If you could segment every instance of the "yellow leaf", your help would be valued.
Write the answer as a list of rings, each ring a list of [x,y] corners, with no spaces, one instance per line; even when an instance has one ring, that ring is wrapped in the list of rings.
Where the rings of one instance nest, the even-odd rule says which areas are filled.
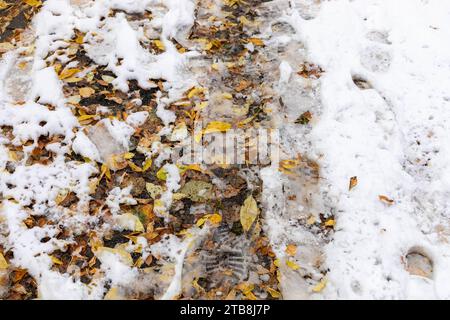
[[[198,220],[196,224],[199,227],[203,225],[206,221],[210,221],[213,224],[220,224],[221,220],[222,222],[222,216],[219,214],[216,213],[212,214],[207,214]]]
[[[188,98],[190,99],[196,96],[199,96],[204,93],[205,89],[206,88],[198,87],[194,87],[192,90],[191,89],[187,95]]]
[[[59,259],[53,256],[51,256],[51,261],[52,259],[53,264],[59,265],[63,265],[63,262]]]
[[[273,261],[273,263],[276,267],[280,267],[280,261],[281,260],[277,259]]]
[[[285,169],[293,169],[299,166],[300,164],[300,160],[298,159],[287,159],[289,160],[284,160],[280,161],[280,166],[284,168]]]
[[[357,185],[358,181],[356,176],[350,178],[349,187],[349,191],[351,190]]]
[[[286,265],[290,268],[294,270],[298,270],[300,267],[299,265],[292,261],[288,260],[286,260]]]
[[[109,181],[111,178],[111,174],[109,169],[104,163],[101,167],[101,176],[105,175],[108,179]],[[100,182],[100,179],[99,180]]]
[[[151,168],[152,162],[152,157],[151,159],[150,157],[146,159],[143,165],[142,170],[144,172]]]
[[[9,150],[8,149],[8,153],[10,161],[12,161],[16,162],[20,159],[19,158],[16,152]]]
[[[9,265],[8,264],[8,263],[4,257],[2,253],[0,253],[0,270],[5,269],[7,269]]]
[[[254,292],[249,291],[251,292],[247,292],[243,294],[245,295],[247,299],[252,300],[257,300],[256,296],[252,293]]]
[[[36,7],[40,6],[42,5],[42,1],[38,0],[24,0],[25,3],[31,6]]]
[[[28,64],[26,61],[23,61],[18,64],[19,69],[24,70]]]
[[[281,297],[281,293],[269,287],[266,288],[266,289],[269,294],[274,298],[279,298]]]
[[[128,164],[133,171],[136,172],[141,172],[143,171],[142,168],[141,168],[133,163],[132,161],[128,161]]]
[[[240,221],[242,226],[245,231],[249,231],[249,230],[256,219],[259,213],[259,210],[256,202],[252,195],[250,195],[244,202],[244,203],[240,210]]]
[[[156,175],[158,179],[165,181],[167,178],[167,172],[165,168],[163,167],[160,169],[159,169]]]
[[[263,40],[262,40],[258,38],[251,38],[247,40],[249,40],[249,43],[250,41],[253,45],[258,46],[264,46],[264,44]]]
[[[313,287],[312,291],[317,293],[322,291],[325,287],[327,283],[327,279],[325,278],[323,278],[317,285]]]
[[[76,43],[79,44],[83,44],[84,40],[84,35],[78,35],[75,40]]]
[[[333,227],[337,224],[336,223],[334,219],[330,219],[326,221],[324,225],[328,227]]]
[[[0,10],[2,10],[8,7],[10,4],[9,4],[2,0],[0,0]]]
[[[316,221],[316,220],[315,216],[310,216],[312,217],[308,218],[307,223],[309,225],[311,225],[315,223]]]
[[[154,40],[153,42],[158,49],[162,51],[165,51],[165,46],[163,42],[159,40]]]
[[[213,63],[211,66],[212,69],[216,71],[219,71],[219,65],[217,63]]]
[[[86,98],[90,97],[91,95],[95,93],[95,90],[92,88],[88,87],[84,87],[79,89],[79,93],[81,97]]]
[[[236,288],[244,293],[244,294],[250,292],[254,289],[254,284],[249,282],[241,282]]]
[[[224,99],[231,100],[233,98],[232,94],[231,94],[227,92],[225,93],[223,93],[222,96]]]
[[[135,154],[130,152],[126,152],[128,153],[123,154],[123,158],[128,160],[133,158]]]
[[[69,78],[80,72],[82,70],[75,68],[71,68],[67,69],[63,69],[59,75],[59,79],[61,79],[61,80]]]
[[[83,121],[91,119],[95,117],[97,115],[90,115],[87,114],[83,115],[79,117],[78,116],[78,121]]]
[[[203,134],[206,134],[218,132],[224,132],[228,131],[231,127],[231,124],[229,123],[218,121],[213,121],[209,123],[208,123],[207,127],[203,130]]]
[[[285,250],[285,252],[290,256],[295,256],[297,251],[297,246],[293,244],[288,244]]]
[[[107,293],[104,297],[104,300],[119,300],[121,299],[118,292],[118,288],[116,287],[112,287]]]

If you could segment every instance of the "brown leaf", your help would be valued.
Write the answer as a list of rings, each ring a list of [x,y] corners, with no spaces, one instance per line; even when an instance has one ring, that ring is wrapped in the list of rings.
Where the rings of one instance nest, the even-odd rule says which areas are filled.
[[[386,204],[391,205],[394,203],[394,200],[391,199],[384,195],[379,195],[378,197],[380,201],[381,201]]]
[[[350,178],[349,187],[349,191],[353,189],[357,184],[358,183],[357,176],[352,177]]]

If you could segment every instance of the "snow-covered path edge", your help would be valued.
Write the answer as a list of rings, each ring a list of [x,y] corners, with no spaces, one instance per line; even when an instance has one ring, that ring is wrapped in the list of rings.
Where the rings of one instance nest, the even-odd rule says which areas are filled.
[[[448,43],[450,28],[450,4],[443,1],[352,1],[342,0],[321,3],[320,12],[312,19],[303,19],[300,7],[286,11],[285,20],[294,27],[297,39],[305,44],[308,59],[326,70],[320,80],[321,92],[321,114],[311,131],[311,142],[321,169],[320,194],[327,197],[322,200],[333,207],[337,223],[332,241],[325,246],[324,259],[328,269],[326,286],[323,291],[310,297],[332,299],[373,299],[450,298],[450,248],[446,240],[449,232],[448,217],[450,142],[448,138],[450,113],[450,47]],[[429,278],[412,275],[406,271],[406,254],[417,251],[429,257],[433,265],[433,273]],[[277,188],[272,179],[265,179],[267,196]],[[358,180],[356,187],[349,191],[349,179],[356,176]],[[303,231],[292,228],[283,232],[288,236]],[[394,201],[392,205],[380,200],[380,195]],[[309,296],[302,292],[289,297],[302,298]],[[278,237],[280,230],[272,227],[272,234]],[[357,82],[367,85],[368,89],[358,88]],[[273,196],[272,205],[280,200]]]

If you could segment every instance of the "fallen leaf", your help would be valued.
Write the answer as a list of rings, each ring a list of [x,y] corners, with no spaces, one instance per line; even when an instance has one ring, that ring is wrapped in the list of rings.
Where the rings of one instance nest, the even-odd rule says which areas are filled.
[[[209,221],[213,224],[218,225],[222,221],[222,217],[220,214],[216,213],[212,214],[207,214],[201,218],[196,222],[196,226],[200,227],[201,226],[207,221]]]
[[[70,68],[68,69],[63,69],[59,75],[59,79],[63,80],[71,77],[80,72],[82,70],[75,68]]]
[[[281,293],[274,289],[269,287],[267,287],[266,290],[273,298],[281,298]]]
[[[285,250],[285,252],[290,256],[295,256],[297,251],[297,246],[293,244],[288,244]]]
[[[179,191],[180,193],[184,194],[192,200],[192,201],[197,202],[203,202],[208,200],[212,198],[212,191],[213,187],[210,183],[203,181],[195,180],[191,180],[185,184]]]
[[[323,278],[317,285],[312,288],[312,291],[316,293],[321,292],[325,287],[327,283],[327,279],[325,278]]]
[[[334,227],[336,225],[336,221],[334,219],[330,219],[326,221],[324,225],[327,227]]]
[[[41,6],[42,5],[42,1],[38,0],[25,0],[24,2],[29,5],[35,7]]]
[[[7,269],[9,265],[8,264],[2,253],[0,253],[0,270],[5,269]]]
[[[316,220],[315,216],[312,216],[308,218],[307,223],[309,225],[313,225],[316,221]]]
[[[231,127],[231,124],[226,122],[217,121],[213,121],[209,123],[208,124],[204,130],[203,129],[203,134],[206,134],[218,132],[224,132],[228,131]]]
[[[205,88],[199,87],[195,87],[189,91],[187,95],[188,98],[190,99],[194,97],[199,96],[203,94],[204,94]]]
[[[8,51],[14,49],[14,45],[8,42],[4,42],[0,43],[0,53],[3,53]]]
[[[80,96],[84,98],[88,98],[95,93],[95,90],[93,88],[87,87],[82,87],[84,88],[80,88],[79,91]]]
[[[158,49],[162,51],[165,51],[165,46],[163,42],[159,40],[154,40],[153,42]]]
[[[63,265],[63,262],[59,259],[53,256],[50,256],[53,263],[54,264],[59,265]]]
[[[262,40],[259,38],[250,38],[247,40],[253,44],[253,45],[258,46],[264,46],[264,44],[263,40]]]
[[[156,175],[158,179],[165,181],[167,178],[167,172],[165,168],[163,167],[159,169]]]
[[[8,7],[9,5],[10,7],[10,4],[2,0],[0,0],[0,10],[2,10]]]
[[[142,171],[144,172],[151,168],[152,164],[152,158],[148,157],[150,158],[147,158],[144,162],[142,167]]]
[[[84,40],[84,35],[78,35],[75,40],[76,43],[79,44],[83,44]]]
[[[356,176],[350,178],[349,187],[349,191],[351,190],[357,185],[358,181]]]
[[[395,201],[391,199],[384,195],[379,195],[378,198],[379,196],[379,200],[389,205],[392,205],[394,202]]]
[[[119,300],[121,299],[118,292],[118,288],[116,287],[112,287],[107,293],[104,297],[104,300]]]
[[[246,232],[250,229],[257,217],[259,213],[259,210],[256,202],[252,195],[250,195],[244,202],[244,203],[240,210],[240,221],[243,228]]]
[[[286,265],[290,268],[294,270],[296,270],[300,269],[300,266],[294,262],[289,260],[286,260]]]
[[[237,92],[241,92],[242,91],[249,87],[251,85],[251,81],[241,80],[238,86],[235,87],[235,89]]]
[[[152,198],[155,200],[157,196],[158,196],[163,193],[163,189],[161,186],[153,184],[154,183],[146,183],[146,189],[150,196]]]
[[[144,170],[138,166],[131,161],[128,161],[128,164],[131,169],[135,172],[141,172]]]
[[[309,123],[312,119],[312,115],[310,111],[307,111],[305,112],[299,116],[295,122],[295,123],[305,125]]]

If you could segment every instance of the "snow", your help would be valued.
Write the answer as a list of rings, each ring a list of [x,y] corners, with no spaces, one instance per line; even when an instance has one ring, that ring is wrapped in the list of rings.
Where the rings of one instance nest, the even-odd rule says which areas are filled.
[[[353,0],[315,1],[297,0],[276,12],[276,20],[288,23],[295,31],[279,34],[263,31],[267,50],[289,47],[286,52],[276,51],[273,64],[276,94],[283,98],[287,110],[275,110],[272,123],[281,135],[280,147],[284,158],[293,159],[299,154],[306,155],[320,166],[319,181],[309,185],[305,177],[293,178],[282,174],[276,164],[260,170],[259,175],[263,182],[264,228],[279,259],[286,259],[285,248],[288,243],[299,243],[299,254],[294,257],[301,266],[299,273],[280,266],[281,288],[286,299],[450,299],[450,252],[448,245],[450,206],[450,44],[450,2],[439,0]],[[194,0],[98,0],[76,5],[67,0],[47,0],[33,21],[36,48],[28,58],[31,68],[23,72],[23,102],[14,96],[13,74],[24,48],[4,54],[0,65],[0,126],[12,128],[11,137],[0,132],[0,220],[8,232],[1,244],[14,252],[12,266],[26,269],[36,279],[40,299],[101,299],[105,293],[104,285],[126,286],[140,278],[137,268],[129,266],[119,254],[106,250],[95,253],[101,262],[101,275],[88,287],[73,275],[54,271],[50,255],[72,241],[56,239],[59,224],[81,232],[101,218],[115,225],[105,227],[135,229],[120,205],[137,205],[130,188],[113,187],[107,194],[105,205],[94,218],[85,214],[92,192],[92,175],[98,173],[97,164],[67,160],[71,151],[91,160],[106,163],[110,155],[129,151],[131,137],[150,115],[147,111],[130,113],[124,121],[109,117],[83,131],[64,95],[62,82],[49,62],[68,59],[63,55],[56,58],[55,51],[68,46],[77,29],[86,34],[84,47],[88,57],[114,74],[113,87],[127,93],[129,80],[136,80],[141,88],[153,88],[155,79],[164,79],[165,95],[158,91],[156,113],[164,125],[158,137],[168,136],[173,142],[185,139],[188,133],[186,126],[174,125],[177,115],[167,108],[197,83],[189,68],[197,52],[179,53],[174,44],[174,39],[188,48],[187,34],[194,23],[196,5]],[[172,299],[182,291],[181,278],[185,256],[209,228],[194,229],[193,234],[183,240],[173,235],[149,247],[143,237],[140,242],[146,253],[164,257],[175,272],[161,299]],[[157,155],[154,164],[167,172],[164,193],[155,202],[154,213],[170,220],[168,210],[181,182],[180,169],[168,161],[172,150],[156,140],[145,156]],[[432,275],[427,278],[411,274],[405,267],[404,258],[412,250],[417,248],[432,260]],[[330,239],[325,239],[297,224],[298,219],[317,218],[320,213],[337,221]],[[62,137],[45,147],[54,154],[50,163],[27,163],[40,138]],[[317,80],[304,79],[296,73],[301,62],[313,63],[324,71]],[[57,197],[72,191],[79,200],[76,210],[58,208]],[[43,215],[53,223],[28,229],[22,221],[32,215]],[[287,123],[310,109],[314,115],[309,126],[291,126]],[[307,204],[298,201],[290,207],[284,190],[310,197]],[[8,145],[20,146],[28,141],[22,160],[13,160]],[[152,20],[134,21],[127,19],[127,13],[143,13],[152,11]],[[156,53],[148,49],[149,42],[161,40],[166,50]],[[313,293],[311,287],[322,279],[324,272],[327,284],[322,292]],[[392,206],[379,201],[380,194],[394,200]],[[349,191],[349,178],[358,176],[358,184]],[[323,260],[322,270],[317,270],[312,261]],[[99,105],[98,110],[107,114],[109,109]],[[258,49],[252,44],[246,44],[250,52]],[[110,16],[112,9],[123,11]],[[220,71],[226,68],[219,62]]]
[[[101,159],[98,151],[97,148],[94,143],[90,140],[89,139],[84,132],[80,131],[76,133],[76,137],[73,142],[72,145],[72,150],[76,153],[95,161],[101,162]]]
[[[59,104],[63,98],[62,93],[62,86],[61,82],[58,78],[56,73],[53,67],[49,67],[35,72],[33,82],[32,96],[35,98],[38,98],[39,103],[46,104],[59,105]]]
[[[128,116],[126,120],[126,123],[135,128],[140,126],[144,124],[147,119],[149,115],[150,114],[146,111],[141,111],[143,112],[136,112],[129,115]]]
[[[323,2],[315,19],[304,20],[295,9],[283,16],[296,30],[296,37],[305,44],[309,61],[319,65],[326,71],[320,80],[322,112],[311,133],[311,141],[320,160],[322,183],[319,189],[334,209],[337,223],[333,239],[325,248],[326,265],[331,271],[327,274],[328,284],[321,297],[344,299],[387,299],[432,298],[448,299],[450,295],[449,282],[447,277],[450,258],[444,236],[437,231],[439,226],[448,229],[449,201],[448,167],[449,161],[448,135],[450,106],[448,95],[450,84],[450,46],[446,45],[450,30],[450,4],[442,1],[342,1]],[[424,280],[408,274],[400,260],[413,246],[419,246],[432,257],[434,268],[433,280]],[[361,91],[352,81],[352,75],[365,79],[373,88]],[[378,200],[378,195],[386,195],[396,202],[389,207]],[[348,180],[357,175],[359,183],[353,190],[348,191]]]

